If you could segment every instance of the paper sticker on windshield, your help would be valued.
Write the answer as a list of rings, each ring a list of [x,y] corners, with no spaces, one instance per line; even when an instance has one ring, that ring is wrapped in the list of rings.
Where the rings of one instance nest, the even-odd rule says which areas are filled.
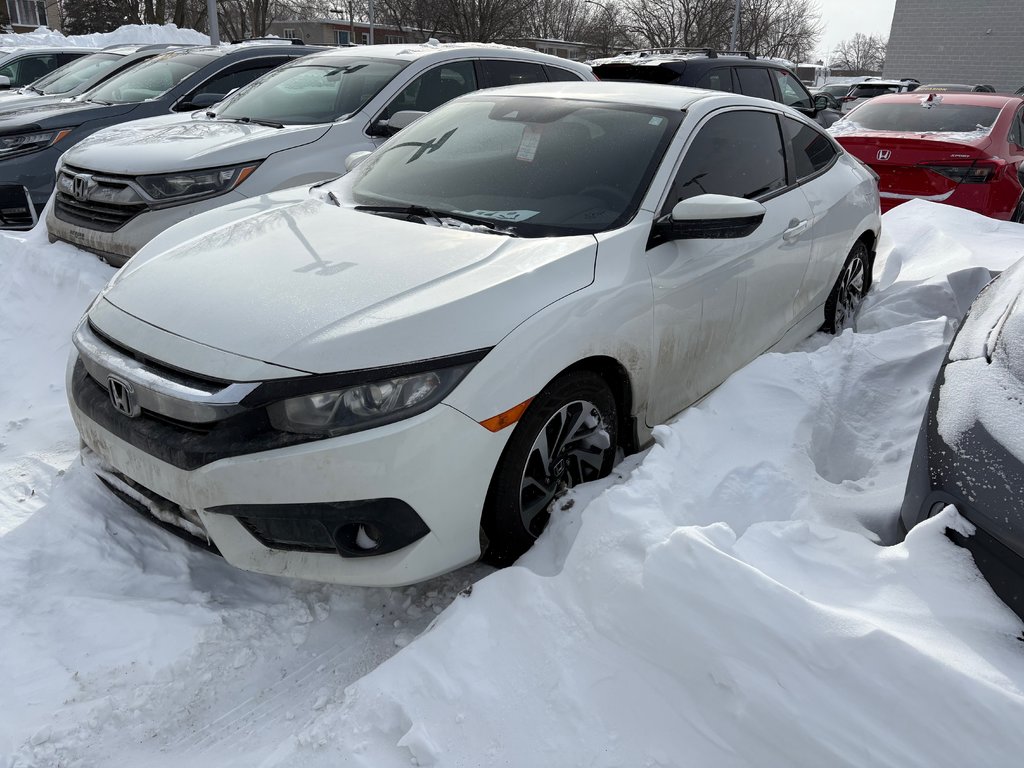
[[[474,210],[463,212],[469,215],[494,220],[503,221],[520,222],[531,218],[539,213],[538,211],[526,210],[506,210],[500,211]]]
[[[655,116],[650,119],[649,124],[653,126],[660,126],[664,119],[661,117]]]
[[[540,140],[542,131],[539,127],[529,125],[525,126],[523,136],[515,159],[527,162],[533,162],[535,157]]]

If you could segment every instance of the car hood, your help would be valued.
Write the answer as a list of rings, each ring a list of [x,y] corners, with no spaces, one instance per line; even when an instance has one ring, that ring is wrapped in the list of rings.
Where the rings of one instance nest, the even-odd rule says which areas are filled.
[[[103,301],[147,325],[210,348],[299,371],[322,373],[363,369],[434,358],[493,346],[533,312],[593,282],[596,242],[592,236],[528,239],[413,223],[342,208],[305,195],[298,201],[293,191],[290,202],[283,193],[233,205],[234,220],[146,258],[141,265],[129,263],[106,292]],[[144,352],[167,364],[206,374],[189,364],[202,354],[183,359],[163,359],[161,350],[148,349]],[[131,348],[133,331],[122,327],[114,338]],[[139,327],[139,338],[150,332]]]
[[[230,165],[263,159],[277,152],[306,144],[321,138],[330,126],[325,124],[287,126],[280,128],[210,119],[202,111],[187,115],[170,115],[141,120],[99,131],[67,152],[64,159],[67,164],[91,170],[130,175],[162,173]]]
[[[0,133],[9,133],[24,129],[72,128],[89,121],[101,118],[112,118],[124,115],[138,107],[139,103],[109,105],[103,105],[77,100],[62,100],[54,102],[21,106],[16,105],[8,109],[0,102]]]
[[[6,113],[28,108],[34,109],[59,103],[68,97],[62,96],[54,96],[29,92],[13,92],[9,95],[0,94],[0,110]]]

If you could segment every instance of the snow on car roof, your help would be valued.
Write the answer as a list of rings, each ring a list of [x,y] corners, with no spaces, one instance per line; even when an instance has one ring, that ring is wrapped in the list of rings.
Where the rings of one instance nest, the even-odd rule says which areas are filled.
[[[503,94],[598,101],[617,104],[627,104],[673,110],[686,109],[699,100],[712,98],[727,99],[741,103],[756,102],[779,107],[779,104],[734,94],[687,87],[626,81],[586,81],[580,82],[535,83],[501,87],[478,93],[483,96],[493,90]]]
[[[335,57],[369,57],[406,60],[411,61],[430,56],[443,58],[447,55],[453,56],[468,52],[478,52],[500,57],[528,55],[532,59],[545,60],[562,67],[583,71],[589,71],[589,67],[579,63],[526,48],[490,43],[441,43],[433,39],[427,42],[419,44],[390,44],[341,48],[333,48],[323,54]]]

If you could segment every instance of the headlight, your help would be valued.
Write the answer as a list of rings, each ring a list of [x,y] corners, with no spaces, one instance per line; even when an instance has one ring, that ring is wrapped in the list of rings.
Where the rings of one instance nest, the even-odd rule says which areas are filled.
[[[271,423],[276,429],[296,433],[335,436],[371,428],[403,419],[425,411],[440,402],[473,367],[472,363],[382,379],[369,383],[284,400],[270,405],[268,411]]]
[[[0,136],[0,159],[5,159],[9,157],[47,148],[58,142],[70,133],[72,129],[53,129],[55,130],[41,131],[12,135]]]
[[[229,191],[243,182],[257,168],[259,164],[250,165],[138,177],[136,181],[154,200],[169,200],[179,198],[193,198],[213,196]]]

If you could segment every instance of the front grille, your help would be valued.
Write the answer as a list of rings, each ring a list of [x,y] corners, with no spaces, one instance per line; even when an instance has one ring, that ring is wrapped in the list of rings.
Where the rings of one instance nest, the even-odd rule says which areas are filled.
[[[149,209],[144,203],[121,205],[103,203],[92,200],[77,200],[63,192],[56,192],[54,211],[57,217],[68,223],[103,232],[114,232],[137,216]]]
[[[31,201],[26,189],[19,185],[0,185],[0,227],[11,229],[28,229],[35,225],[36,218]]]

